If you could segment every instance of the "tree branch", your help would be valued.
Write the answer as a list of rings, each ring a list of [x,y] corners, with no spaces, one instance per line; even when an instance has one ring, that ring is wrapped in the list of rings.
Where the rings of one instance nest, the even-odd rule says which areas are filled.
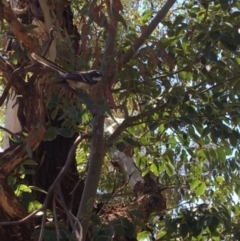
[[[44,21],[45,27],[47,31],[47,32],[51,32],[50,31],[52,27],[53,26],[52,21],[50,14],[49,8],[46,0],[39,0],[39,3],[42,9],[42,10],[44,17]],[[52,61],[54,61],[56,57],[57,53],[56,48],[56,41],[53,37],[51,44],[51,47],[49,49],[49,59]]]
[[[68,155],[66,162],[60,173],[58,175],[53,183],[50,187],[48,191],[48,192],[52,193],[54,189],[55,189],[58,184],[59,186],[63,178],[66,174],[68,170],[71,165],[72,161],[74,160],[74,156],[78,145],[83,140],[92,136],[88,135],[82,135],[84,136],[80,136],[76,139],[69,152]]]
[[[130,49],[124,54],[119,63],[119,68],[123,68],[121,67],[126,64],[134,55],[146,40],[152,33],[163,18],[164,18],[176,1],[177,0],[168,0],[166,3],[158,13],[153,19],[150,24],[146,27],[140,37],[134,41],[134,42]]]
[[[115,18],[115,12],[117,12],[117,10],[112,6],[108,6],[108,12],[110,19],[109,27],[108,32],[105,49],[105,55],[104,53],[102,64],[100,69],[105,79],[104,80],[106,81],[103,81],[105,86],[106,86],[107,83],[112,80],[112,75],[111,71],[114,71],[113,67],[114,63],[114,59],[117,33],[118,22]]]
[[[14,80],[16,80],[15,78],[18,74],[22,72],[24,68],[23,67],[24,61],[21,66],[13,71],[9,80],[8,81],[4,90],[1,97],[0,98],[0,106],[2,106],[2,104],[3,104],[5,100],[8,95],[8,93],[13,84]]]
[[[56,30],[56,29],[54,26],[50,28],[49,33],[49,39],[47,43],[47,45],[44,50],[42,54],[43,57],[44,55],[44,58],[47,54],[54,40],[54,33]]]
[[[58,190],[59,200],[60,198],[59,202],[63,208],[68,218],[69,222],[77,240],[78,241],[82,241],[82,228],[81,224],[77,218],[70,212],[64,200],[64,197],[62,191],[58,185]],[[78,230],[76,226],[78,226],[79,230],[78,232]],[[75,223],[77,225],[74,225],[74,221]]]
[[[0,126],[0,130],[1,129],[11,135],[15,137],[16,139],[20,139],[18,135],[12,132],[6,128]]]
[[[158,111],[164,110],[167,107],[168,103],[165,103],[161,105],[149,110],[135,116],[133,116],[129,117],[122,122],[116,129],[114,133],[108,138],[107,142],[106,142],[108,146],[111,146],[114,141],[119,137],[124,130],[125,130],[131,125],[135,122],[138,121],[155,113]]]
[[[37,40],[34,35],[28,32],[26,28],[22,25],[14,14],[9,3],[5,0],[0,0],[2,4],[3,12],[3,16],[4,18],[8,23],[17,39],[23,42],[26,46],[28,50],[33,51],[36,49],[40,49],[40,47]]]
[[[34,151],[42,140],[45,133],[45,126],[41,124],[40,124],[38,128],[33,129],[29,135],[26,139],[22,144],[16,144],[12,146],[2,153],[0,153],[0,168],[1,178],[5,178],[17,167],[28,157],[27,150],[28,149],[30,149],[30,151]]]
[[[83,241],[85,240],[89,223],[90,218],[97,190],[100,178],[101,170],[104,158],[106,151],[103,144],[103,133],[104,119],[104,115],[96,115],[93,120],[92,134],[91,151],[89,158],[89,165],[88,172],[83,192],[81,201],[78,212],[77,217],[81,221],[83,233],[82,240]]]
[[[138,115],[129,117],[124,120],[118,127],[112,135],[108,138],[107,142],[106,142],[108,146],[111,146],[114,141],[120,136],[123,131],[124,131],[134,123],[140,120],[157,112],[157,111],[161,111],[165,109],[167,107],[168,103],[165,103],[161,105],[149,110],[142,113]],[[191,87],[190,90],[186,90],[181,96],[183,97],[188,94],[191,93],[191,90],[196,90],[202,86],[206,83],[206,80],[203,80],[203,81]],[[219,83],[200,92],[201,93],[203,93],[220,85],[230,81],[234,79],[240,75],[236,75],[238,76],[231,77]]]
[[[90,218],[99,182],[104,157],[106,152],[106,148],[104,146],[103,134],[104,126],[104,113],[98,113],[93,120],[92,134],[91,151],[89,158],[89,167],[84,189],[82,197],[77,216],[77,218],[81,220],[82,228],[83,232],[82,241],[85,241]],[[115,18],[115,11],[117,11],[113,6],[109,6],[108,10],[109,12],[110,20],[106,44],[105,52],[100,70],[104,76],[104,80],[99,83],[95,88],[94,86],[90,93],[93,100],[98,104],[102,104],[104,100],[104,93],[103,91],[106,87],[108,83],[112,78],[108,71],[113,68],[111,68],[114,57],[116,41],[118,21]]]

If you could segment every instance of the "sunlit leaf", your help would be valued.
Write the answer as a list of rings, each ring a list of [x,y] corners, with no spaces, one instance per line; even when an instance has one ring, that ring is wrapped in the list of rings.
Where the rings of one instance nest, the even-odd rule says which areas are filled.
[[[190,186],[191,190],[196,189],[200,184],[201,182],[202,181],[197,179],[193,181]]]
[[[167,176],[172,176],[174,173],[174,169],[173,165],[169,162],[167,162],[165,166],[166,170],[166,173],[169,175]]]
[[[137,240],[140,241],[144,241],[151,235],[150,232],[146,231],[142,231],[144,232],[140,232],[137,236]]]
[[[206,184],[203,182],[201,182],[196,189],[196,195],[199,196],[203,194],[205,192],[206,188]]]
[[[150,10],[145,10],[147,11],[143,12],[142,17],[142,22],[145,23],[152,17],[152,10],[148,9]]]

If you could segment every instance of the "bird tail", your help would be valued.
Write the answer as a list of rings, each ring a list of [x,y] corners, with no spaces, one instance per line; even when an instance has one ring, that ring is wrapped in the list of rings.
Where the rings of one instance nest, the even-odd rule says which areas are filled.
[[[33,59],[46,66],[58,72],[62,75],[63,75],[63,76],[67,74],[68,72],[62,68],[51,61],[41,56],[36,54],[37,53],[32,53],[31,55]]]

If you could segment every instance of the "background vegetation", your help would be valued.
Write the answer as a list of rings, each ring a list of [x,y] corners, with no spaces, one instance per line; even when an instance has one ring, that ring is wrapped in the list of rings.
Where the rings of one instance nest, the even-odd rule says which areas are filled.
[[[240,36],[240,4],[237,0],[199,1],[134,1],[116,0],[28,1],[22,0],[12,1],[0,0],[1,37],[0,46],[1,95],[0,99],[1,129],[10,135],[9,147],[0,154],[0,232],[2,241],[39,240],[92,240],[96,241],[107,240],[240,240],[239,221],[240,212],[239,203],[240,186],[239,171],[239,156],[240,58],[239,54]],[[45,56],[69,71],[92,69],[101,70],[104,79],[88,91],[79,91],[53,84],[59,76],[31,59],[32,52]],[[5,129],[3,122],[7,118]]]

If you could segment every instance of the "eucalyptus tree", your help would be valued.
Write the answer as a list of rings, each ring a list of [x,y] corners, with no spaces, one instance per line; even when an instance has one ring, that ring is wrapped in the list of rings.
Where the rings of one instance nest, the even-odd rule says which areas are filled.
[[[0,98],[1,107],[5,104],[6,126],[1,128],[6,134],[5,149],[0,156],[1,183],[0,188],[0,226],[1,240],[200,240],[226,240],[239,239],[239,208],[237,204],[239,192],[239,82],[240,6],[237,1],[186,1],[178,3],[172,0],[166,2],[109,0],[101,1],[68,1],[63,3],[54,1],[10,1],[0,0],[1,34],[1,53],[0,62],[2,94]],[[70,72],[96,69],[102,73],[103,79],[88,90],[77,90],[67,85],[58,85],[60,75],[32,59],[32,53],[43,56]]]

